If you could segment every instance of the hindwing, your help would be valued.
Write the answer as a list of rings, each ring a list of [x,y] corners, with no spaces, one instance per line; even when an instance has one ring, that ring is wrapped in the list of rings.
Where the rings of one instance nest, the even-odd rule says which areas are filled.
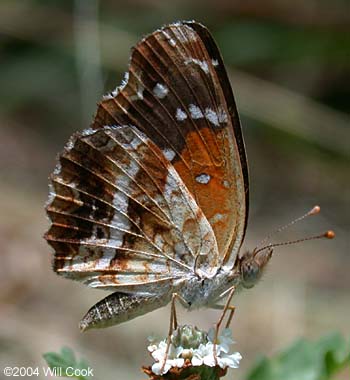
[[[134,126],[106,126],[102,128],[86,130],[73,136],[60,156],[59,163],[51,177],[51,198],[47,206],[47,212],[52,222],[46,238],[55,251],[54,270],[62,275],[83,281],[90,286],[108,288],[118,286],[126,288],[142,285],[145,292],[155,282],[166,282],[184,278],[198,269],[203,276],[214,276],[219,264],[219,259],[214,235],[210,225],[174,168],[157,145]]]

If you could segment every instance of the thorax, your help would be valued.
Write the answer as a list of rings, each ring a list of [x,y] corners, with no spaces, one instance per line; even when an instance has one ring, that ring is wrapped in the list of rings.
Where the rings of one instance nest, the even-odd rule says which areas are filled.
[[[217,303],[221,294],[234,285],[238,286],[240,277],[238,273],[234,271],[229,271],[222,268],[218,272],[213,278],[200,278],[194,275],[189,279],[179,286],[178,294],[187,302],[189,310],[202,307],[209,307]]]

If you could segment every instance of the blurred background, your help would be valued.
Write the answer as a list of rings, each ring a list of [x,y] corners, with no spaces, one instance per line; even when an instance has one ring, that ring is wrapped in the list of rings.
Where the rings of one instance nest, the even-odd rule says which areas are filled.
[[[81,334],[78,329],[78,321],[93,303],[105,296],[104,292],[88,289],[77,283],[59,278],[51,270],[51,252],[42,237],[48,225],[44,210],[47,194],[47,177],[54,167],[56,156],[72,133],[89,126],[98,100],[120,83],[128,62],[130,48],[144,35],[166,23],[184,19],[194,19],[203,23],[211,30],[222,52],[229,74],[242,120],[250,169],[251,191],[249,224],[245,247],[250,249],[275,228],[299,216],[316,204],[321,204],[322,214],[308,219],[275,238],[283,242],[333,228],[337,233],[335,241],[321,240],[277,249],[267,274],[258,286],[236,297],[237,312],[233,322],[234,336],[243,358],[241,368],[233,373],[240,380],[259,354],[274,354],[302,335],[313,340],[334,330],[350,336],[349,168],[350,154],[349,132],[350,66],[350,5],[346,0],[247,1],[211,0],[191,1],[131,0],[127,1],[97,0],[56,1],[0,0],[0,257],[0,365],[43,366],[42,352],[59,350],[63,345],[68,345],[88,359],[98,379],[134,379],[145,378],[139,371],[140,365],[151,363],[146,351],[146,338],[152,333],[165,336],[168,324],[169,309],[165,308],[117,327]],[[218,319],[218,312],[202,310],[191,313],[180,310],[180,320],[207,329]]]

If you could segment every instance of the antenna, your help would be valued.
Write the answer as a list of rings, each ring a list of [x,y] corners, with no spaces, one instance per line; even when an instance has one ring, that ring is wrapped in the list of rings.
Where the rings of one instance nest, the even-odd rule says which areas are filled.
[[[330,230],[327,231],[321,234],[309,237],[307,237],[292,241],[279,243],[270,244],[258,249],[254,250],[254,256],[255,256],[260,252],[266,249],[275,247],[280,246],[296,244],[302,242],[310,240],[314,240],[323,238],[332,239],[336,236],[335,235],[334,231]]]
[[[287,224],[275,230],[267,236],[258,244],[257,248],[263,244],[276,234],[281,232],[290,227],[296,223],[304,219],[309,216],[315,215],[319,213],[321,209],[320,210],[320,206],[317,205],[315,206],[305,214],[293,220]],[[261,250],[260,248],[259,251]]]

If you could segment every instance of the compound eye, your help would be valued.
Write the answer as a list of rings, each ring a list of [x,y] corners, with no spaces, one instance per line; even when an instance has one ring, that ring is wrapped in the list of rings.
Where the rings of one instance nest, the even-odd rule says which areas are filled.
[[[259,269],[258,265],[255,264],[250,262],[246,262],[242,267],[242,275],[244,283],[244,287],[249,288],[254,286],[258,279],[259,275]]]

